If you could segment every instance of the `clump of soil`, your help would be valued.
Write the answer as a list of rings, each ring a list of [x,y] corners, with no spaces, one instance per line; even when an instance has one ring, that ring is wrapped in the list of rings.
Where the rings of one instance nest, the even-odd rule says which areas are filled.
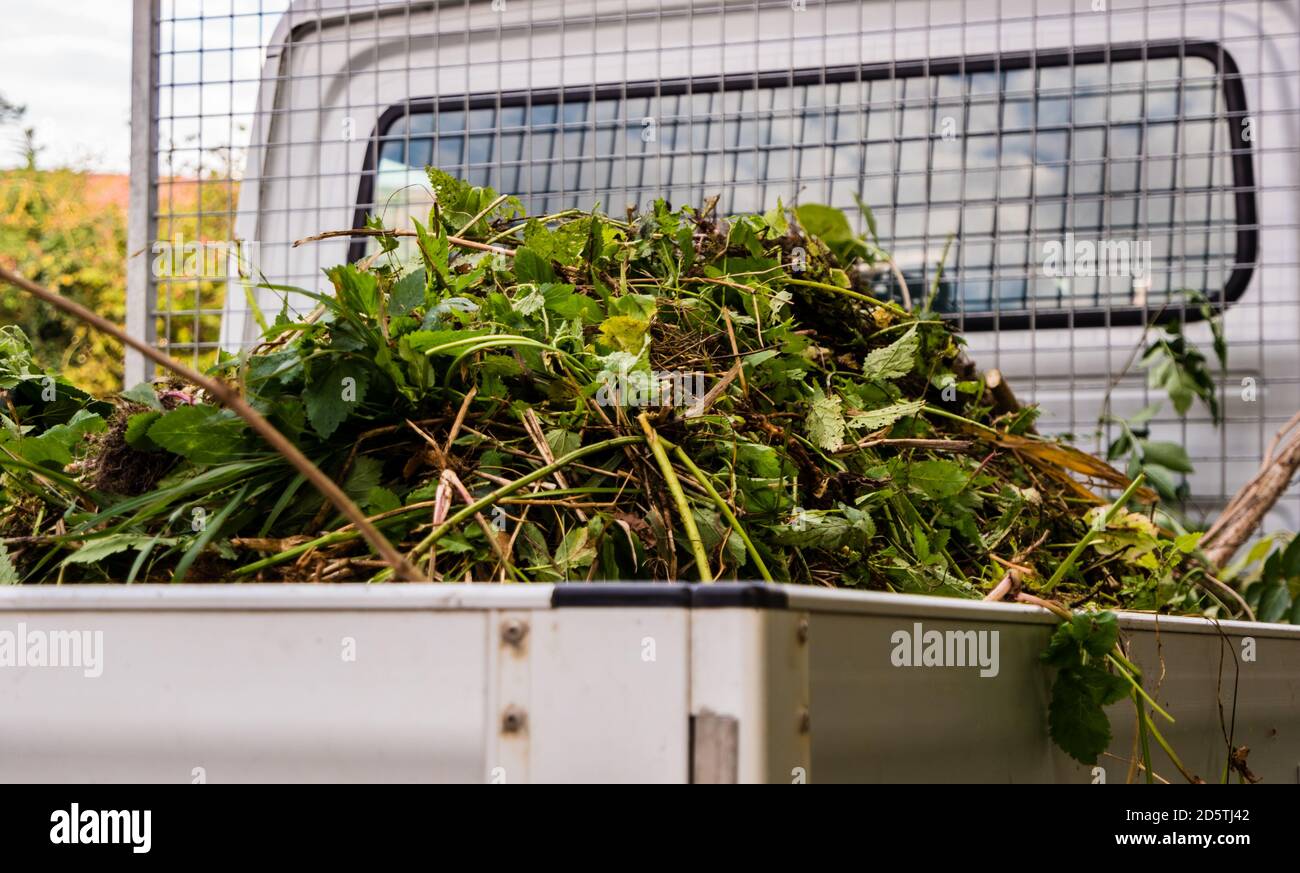
[[[119,399],[106,429],[90,438],[91,444],[84,467],[87,483],[94,490],[122,496],[136,496],[150,491],[177,463],[178,457],[168,452],[137,450],[127,443],[125,436],[129,420],[132,415],[149,411],[147,406]]]

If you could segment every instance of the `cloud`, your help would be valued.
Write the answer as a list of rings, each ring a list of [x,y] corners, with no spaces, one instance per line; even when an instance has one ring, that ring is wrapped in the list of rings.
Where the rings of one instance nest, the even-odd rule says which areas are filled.
[[[0,53],[0,91],[9,101],[28,106],[24,123],[35,128],[37,144],[45,147],[40,159],[43,166],[70,164],[108,171],[125,171],[129,165],[130,81],[131,69],[131,6],[119,0],[61,0],[57,16],[50,13],[50,3],[11,4],[5,14],[5,51]],[[10,136],[0,137],[0,165],[11,165],[19,159]]]

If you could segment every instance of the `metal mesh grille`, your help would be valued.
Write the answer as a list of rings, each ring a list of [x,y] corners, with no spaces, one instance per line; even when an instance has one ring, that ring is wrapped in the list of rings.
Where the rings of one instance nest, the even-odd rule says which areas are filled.
[[[725,212],[764,210],[779,201],[828,203],[857,217],[859,197],[871,206],[881,239],[917,286],[951,235],[949,278],[934,308],[967,315],[1029,311],[1032,301],[1042,315],[1087,307],[1161,305],[1182,288],[1221,294],[1237,260],[1235,219],[1239,186],[1232,163],[1233,143],[1212,45],[1129,47],[1087,54],[1111,57],[1067,66],[1065,53],[1009,57],[996,64],[948,60],[906,70],[885,66],[746,77],[628,84],[625,95],[592,89],[492,95],[392,107],[381,117],[360,190],[360,207],[402,227],[430,208],[422,169],[430,164],[479,184],[522,195],[531,215],[571,208],[646,206],[655,196],[695,204],[718,192]],[[1116,254],[1151,258],[1127,275],[1045,275],[1035,240],[1066,240],[1114,243]],[[1137,241],[1150,242],[1150,252],[1130,250]],[[988,322],[970,319],[967,330]]]
[[[1272,432],[1300,406],[1300,282],[1297,273],[1297,141],[1300,131],[1300,0],[690,0],[577,2],[508,0],[136,0],[135,183],[132,251],[153,248],[131,272],[128,318],[133,330],[199,365],[256,340],[259,318],[296,299],[228,279],[240,268],[273,284],[321,289],[321,269],[365,251],[364,239],[292,247],[296,238],[356,226],[371,211],[398,225],[428,207],[423,163],[520,196],[536,213],[599,205],[614,213],[657,196],[697,204],[716,193],[728,212],[818,201],[841,207],[862,228],[855,196],[872,206],[882,247],[893,251],[913,292],[932,287],[937,261],[952,238],[935,306],[962,323],[979,364],[1004,370],[1023,399],[1044,405],[1043,429],[1091,437],[1105,396],[1121,417],[1159,399],[1139,372],[1122,377],[1153,316],[1196,319],[1183,288],[1201,292],[1224,309],[1231,363],[1219,386],[1227,423],[1216,429],[1200,405],[1179,417],[1166,404],[1152,431],[1189,447],[1195,464],[1189,509],[1209,511],[1251,475]],[[1272,523],[1300,526],[1300,500],[1281,503]],[[1188,336],[1208,348],[1208,331],[1193,324]],[[128,360],[128,379],[145,375],[143,360]]]

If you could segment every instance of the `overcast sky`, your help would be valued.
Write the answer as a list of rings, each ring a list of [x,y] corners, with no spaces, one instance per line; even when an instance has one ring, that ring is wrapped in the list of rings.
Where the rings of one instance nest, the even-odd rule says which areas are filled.
[[[108,171],[127,171],[129,163],[131,0],[1,0],[3,32],[0,36],[0,94],[11,102],[28,106],[24,124],[35,127],[38,144],[46,147],[40,158],[41,166],[70,164]],[[17,131],[8,125],[0,135],[0,166],[11,166],[20,160]]]

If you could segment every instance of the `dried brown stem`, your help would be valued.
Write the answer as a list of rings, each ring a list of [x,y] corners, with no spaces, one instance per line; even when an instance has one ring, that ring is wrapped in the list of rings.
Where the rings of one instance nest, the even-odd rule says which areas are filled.
[[[365,236],[419,237],[415,231],[388,229],[357,228],[345,230],[329,231],[309,236],[295,241],[293,247],[307,243],[342,237]],[[449,235],[447,239],[450,244],[474,250],[509,256],[514,256],[514,250]]]
[[[1295,435],[1267,460],[1264,467],[1236,495],[1201,541],[1201,547],[1212,564],[1220,567],[1225,565],[1242,545],[1254,534],[1260,524],[1288,487],[1300,466],[1300,435]],[[1283,433],[1291,428],[1288,424]]]

